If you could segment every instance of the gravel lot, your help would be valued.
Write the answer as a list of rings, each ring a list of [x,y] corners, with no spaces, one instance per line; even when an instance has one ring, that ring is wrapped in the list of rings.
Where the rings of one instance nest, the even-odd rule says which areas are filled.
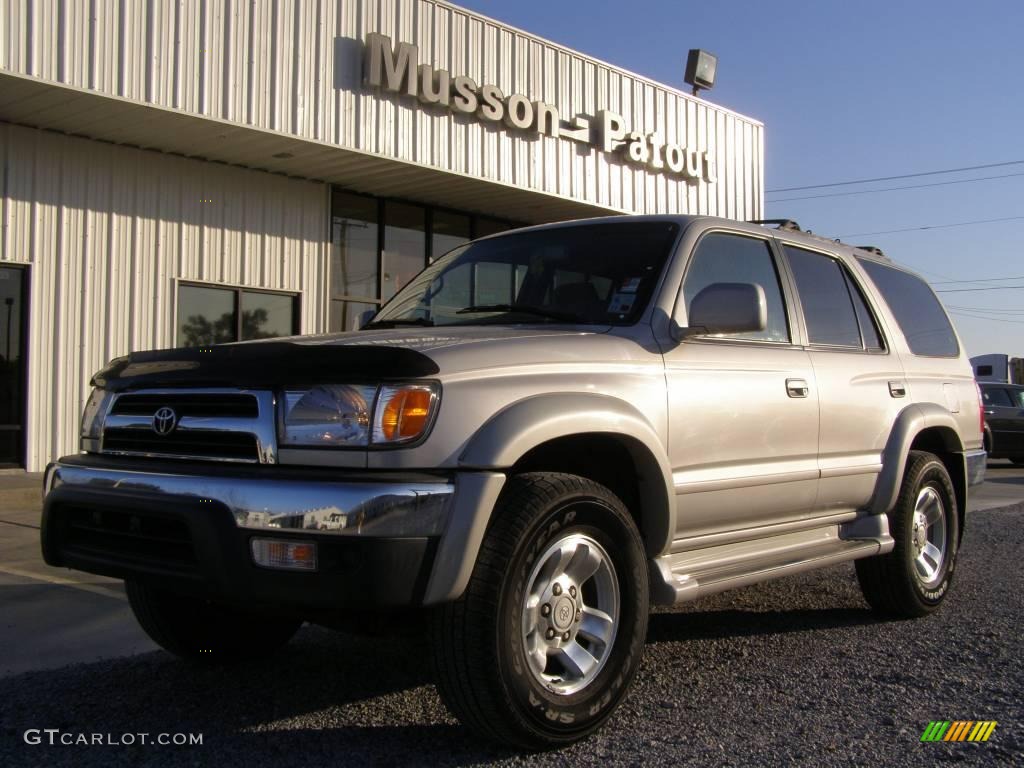
[[[724,594],[652,616],[645,660],[632,694],[602,733],[565,752],[523,757],[476,742],[446,713],[431,683],[426,651],[413,641],[361,639],[306,627],[275,661],[224,669],[194,668],[161,652],[0,679],[0,766],[236,765],[615,765],[921,765],[950,762],[1024,765],[1024,599],[1019,564],[1024,547],[1024,504],[972,515],[952,596],[938,615],[912,622],[878,622],[861,599],[851,565]],[[21,735],[29,728],[58,728],[71,733],[202,733],[202,746],[26,746]],[[998,725],[989,743],[920,744],[919,737],[927,722],[936,719],[998,720]]]

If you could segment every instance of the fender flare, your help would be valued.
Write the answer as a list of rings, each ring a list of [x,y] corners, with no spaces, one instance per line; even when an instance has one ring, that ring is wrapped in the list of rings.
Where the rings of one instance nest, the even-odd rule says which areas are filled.
[[[947,408],[934,403],[925,402],[909,405],[900,412],[895,421],[882,455],[882,466],[869,507],[871,514],[886,514],[895,505],[902,482],[907,458],[914,439],[925,429],[940,427],[948,429],[955,437],[954,450],[961,454],[964,450],[957,423]]]
[[[512,403],[485,422],[467,443],[459,458],[456,498],[450,520],[440,545],[425,596],[425,604],[431,604],[459,598],[468,582],[488,523],[505,479],[505,472],[532,449],[553,439],[588,434],[612,435],[621,439],[639,469],[645,535],[650,557],[669,550],[675,529],[676,507],[672,474],[662,442],[651,425],[635,407],[614,397],[589,393],[558,393],[534,396]]]
[[[633,405],[614,397],[593,393],[559,393],[538,395],[515,402],[493,416],[471,438],[459,459],[460,467],[491,470],[508,469],[531,450],[551,440],[577,435],[600,434],[619,438],[630,453],[641,477],[641,502],[644,509],[645,537],[653,555],[669,550],[675,529],[675,493],[671,470],[662,441],[650,423]]]

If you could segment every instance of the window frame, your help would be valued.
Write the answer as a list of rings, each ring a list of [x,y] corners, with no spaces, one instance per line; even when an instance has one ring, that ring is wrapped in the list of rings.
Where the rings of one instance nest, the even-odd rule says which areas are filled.
[[[687,336],[682,343],[701,343],[768,346],[773,348],[788,349],[799,348],[803,346],[800,342],[805,332],[802,323],[802,315],[796,312],[792,299],[795,287],[788,263],[783,262],[778,244],[773,237],[743,230],[715,226],[702,231],[685,256],[686,261],[684,270],[679,282],[674,309],[674,314],[682,304],[683,314],[689,321],[689,309],[685,301],[685,283],[693,267],[695,256],[705,238],[712,235],[726,235],[759,241],[767,245],[770,257],[777,277],[789,334],[789,341],[775,341],[768,339],[741,338],[730,336],[697,335]]]
[[[775,238],[780,253],[785,262],[787,270],[792,277],[792,289],[799,312],[804,335],[804,346],[811,350],[832,351],[877,355],[891,355],[891,346],[879,320],[877,310],[873,307],[868,294],[861,283],[842,257],[833,252],[801,243]],[[845,279],[844,280],[860,338],[860,346],[821,343],[811,341],[810,330],[795,274],[786,251],[787,246],[819,255],[836,263]],[[883,349],[867,349],[864,331],[851,291],[857,289],[874,324]]]
[[[190,287],[214,289],[233,293],[233,309],[235,316],[235,337],[234,341],[221,343],[237,343],[243,341],[241,337],[242,323],[241,305],[243,292],[285,296],[292,298],[293,302],[292,322],[294,331],[293,335],[301,335],[302,331],[301,317],[302,291],[292,291],[262,288],[233,283],[206,282],[184,278],[174,278],[174,307],[172,315],[172,336],[174,348],[184,348],[179,343],[179,333],[178,312],[180,301],[180,288],[185,287]]]

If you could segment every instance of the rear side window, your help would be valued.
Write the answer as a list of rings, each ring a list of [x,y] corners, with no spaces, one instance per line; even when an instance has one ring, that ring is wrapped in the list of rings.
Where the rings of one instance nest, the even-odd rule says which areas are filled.
[[[953,329],[936,296],[923,280],[907,272],[867,259],[858,259],[861,263],[889,306],[906,339],[912,353],[919,356],[956,357],[959,353],[959,346]]]
[[[836,260],[818,253],[786,245],[784,249],[795,279],[807,326],[809,341],[813,344],[862,348],[859,323],[847,280],[842,267]]]
[[[982,390],[984,404],[988,406],[993,406],[1012,407],[1013,403],[1006,389],[1000,388],[987,387]]]

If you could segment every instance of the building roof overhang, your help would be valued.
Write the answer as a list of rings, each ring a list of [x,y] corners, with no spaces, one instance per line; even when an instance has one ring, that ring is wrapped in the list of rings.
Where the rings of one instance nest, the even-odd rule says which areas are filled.
[[[399,198],[490,215],[526,223],[536,223],[604,215],[623,211],[580,202],[564,196],[524,189],[500,182],[432,168],[399,159],[358,151],[279,132],[167,108],[0,70],[0,121],[129,146],[334,184],[363,193]]]

